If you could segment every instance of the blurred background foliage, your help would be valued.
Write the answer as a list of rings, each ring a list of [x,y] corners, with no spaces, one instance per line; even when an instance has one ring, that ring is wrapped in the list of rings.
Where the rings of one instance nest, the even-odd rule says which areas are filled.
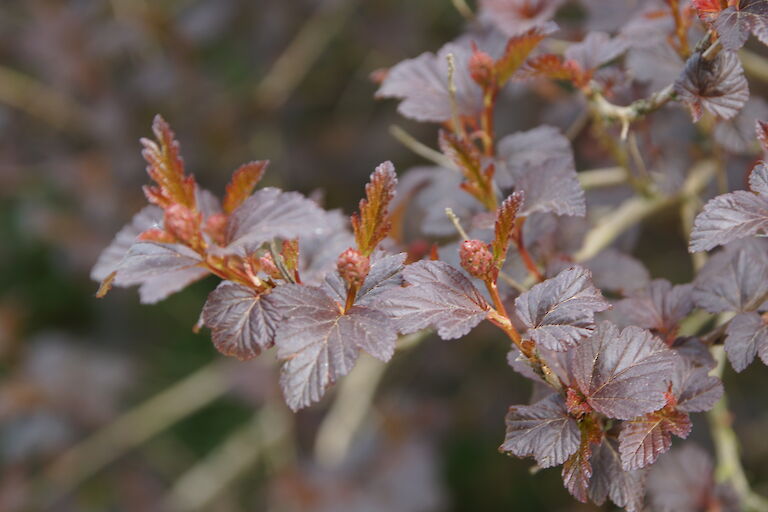
[[[429,339],[394,359],[376,393],[376,407],[341,464],[326,470],[313,463],[313,440],[331,400],[295,415],[285,414],[269,355],[249,364],[226,360],[215,351],[207,332],[193,333],[197,313],[216,280],[209,278],[153,307],[139,305],[135,290],[116,290],[105,300],[94,299],[95,285],[87,276],[99,252],[144,203],[141,187],[147,180],[137,138],[148,135],[152,117],[160,112],[176,129],[187,167],[204,187],[220,192],[238,164],[253,159],[271,159],[266,184],[323,195],[326,207],[353,211],[369,173],[377,163],[390,158],[400,170],[424,163],[388,135],[388,126],[398,122],[423,141],[434,141],[434,126],[413,124],[399,118],[392,102],[374,102],[371,72],[440,46],[460,33],[465,22],[449,0],[4,0],[0,5],[0,461],[0,510],[125,511],[182,510],[474,511],[479,510],[592,510],[569,498],[556,470],[530,474],[531,462],[499,455],[507,406],[527,401],[531,388],[506,365],[507,346],[492,329],[480,329],[458,344]],[[756,482],[768,482],[768,407],[756,390],[766,388],[765,373],[755,369],[738,376],[729,371],[726,377],[747,467]],[[644,225],[637,251],[657,276],[681,282],[690,278],[682,241],[663,234],[669,226],[668,212]],[[513,119],[499,122],[530,128],[541,123],[526,107]],[[697,418],[693,437],[706,444],[705,418]]]

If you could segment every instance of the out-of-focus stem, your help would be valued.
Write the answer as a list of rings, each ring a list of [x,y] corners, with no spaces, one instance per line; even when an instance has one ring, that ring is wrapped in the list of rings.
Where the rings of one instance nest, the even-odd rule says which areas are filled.
[[[442,167],[453,170],[458,171],[458,169],[452,161],[444,155],[419,141],[402,128],[396,125],[392,125],[389,129],[390,134],[403,145],[418,155]]]
[[[707,414],[717,459],[716,479],[721,482],[727,482],[732,486],[740,498],[743,510],[754,512],[768,512],[768,499],[753,492],[750,486],[740,459],[738,438],[732,427],[733,417],[728,408],[727,396],[725,392],[721,398]],[[717,362],[717,366],[714,373],[721,378],[726,362],[725,352],[722,346],[716,346],[711,350]]]
[[[627,183],[627,175],[625,169],[617,166],[613,167],[589,170],[582,171],[577,174],[581,186],[584,190],[621,185]]]

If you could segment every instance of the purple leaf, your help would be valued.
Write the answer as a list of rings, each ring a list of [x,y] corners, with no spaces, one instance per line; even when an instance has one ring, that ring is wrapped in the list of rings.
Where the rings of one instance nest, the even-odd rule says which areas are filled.
[[[590,406],[595,410],[609,417],[619,419],[630,419],[657,410],[666,404],[665,394],[672,379],[677,357],[664,343],[647,331],[633,326],[628,327],[621,331],[613,324],[602,322],[592,336],[584,341],[569,353],[571,360],[570,369],[576,384]]]
[[[715,115],[724,119],[733,118],[745,104],[749,97],[749,89],[739,57],[733,51],[723,51],[711,60],[705,60],[700,53],[694,53],[687,61],[683,73],[675,83],[675,89],[681,100],[690,108],[694,123],[699,121],[705,109]]]
[[[481,0],[480,4],[481,8],[480,18],[493,24],[508,37],[518,36],[535,27],[546,28],[553,24],[549,21],[554,17],[556,10],[562,5],[563,0]]]
[[[679,285],[675,286],[663,279],[655,279],[646,288],[635,292],[628,298],[620,301],[614,306],[617,317],[621,319],[623,325],[635,325],[647,329],[651,329],[664,336],[675,336],[679,324],[693,309],[692,291],[693,285]]]
[[[376,94],[376,98],[398,98],[402,100],[397,110],[405,117],[419,121],[440,122],[450,120],[452,116],[451,103],[448,87],[448,54],[453,54],[456,68],[453,79],[456,87],[456,101],[459,115],[473,117],[482,111],[482,91],[469,75],[469,61],[472,54],[470,41],[460,40],[443,46],[436,54],[426,52],[415,58],[403,61],[391,68]]]
[[[277,238],[289,239],[305,236],[320,235],[328,230],[325,212],[312,201],[295,192],[284,192],[275,188],[263,188],[257,191],[234,211],[229,220],[227,237],[229,242],[228,249],[253,251],[265,242]]]
[[[382,293],[391,288],[400,288],[403,283],[402,273],[406,254],[402,253],[394,255],[379,256],[374,262],[366,278],[356,296],[355,304],[362,306],[376,306]],[[326,291],[335,299],[342,303],[346,300],[347,289],[345,284],[337,272],[333,272],[326,279]]]
[[[573,152],[570,142],[556,127],[543,125],[527,131],[513,133],[502,138],[498,143],[498,162],[495,177],[500,187],[511,187],[514,183],[514,176],[524,174],[526,168],[532,165],[540,165],[551,159],[562,160],[564,166],[575,167]]]
[[[596,505],[603,505],[607,497],[619,507],[625,508],[628,512],[640,512],[643,508],[645,471],[625,471],[622,467],[619,452],[613,439],[605,438],[602,443],[593,450],[593,455],[591,460],[593,473],[590,481],[589,492],[589,497]]]
[[[720,379],[709,375],[710,368],[694,366],[691,361],[680,357],[680,362],[673,381],[673,392],[677,402],[676,409],[687,413],[696,412],[704,412],[711,409],[723,394],[723,386]]]
[[[564,485],[571,495],[582,503],[586,503],[588,498],[589,483],[592,476],[592,467],[590,461],[592,454],[592,448],[593,444],[589,441],[588,436],[582,433],[581,441],[579,447],[576,452],[567,459],[563,466],[561,473]]]
[[[506,416],[506,437],[499,450],[521,457],[533,456],[540,467],[545,468],[561,464],[578,449],[580,442],[580,432],[577,422],[568,415],[563,398],[560,394],[552,394],[546,398],[530,406],[514,406],[510,408]]]
[[[728,312],[748,312],[759,308],[768,298],[768,245],[760,240],[746,240],[731,244],[724,250],[710,258],[697,275],[693,297],[697,306],[713,313]]]
[[[650,278],[648,271],[640,261],[615,249],[610,248],[603,251],[595,257],[585,262],[584,266],[592,272],[592,281],[598,289],[624,294],[649,286]]]
[[[263,294],[242,285],[225,280],[209,295],[202,312],[203,323],[211,329],[213,343],[222,354],[234,356],[242,360],[250,359],[259,355],[261,351],[274,345],[274,334],[282,315],[281,311],[273,302],[272,294]]]
[[[749,177],[749,185],[751,190],[755,193],[763,197],[768,198],[768,167],[764,162],[760,162],[752,170]]]
[[[287,403],[294,411],[307,406],[323,397],[326,388],[351,370],[357,360],[360,349],[383,361],[387,361],[393,356],[397,335],[391,321],[380,311],[361,306],[354,306],[343,314],[340,305],[329,297],[322,289],[298,285],[286,285],[275,289],[272,293],[274,303],[289,321],[282,322],[275,333],[278,358],[284,361],[280,381]]]
[[[157,302],[178,291],[209,274],[208,270],[200,266],[202,261],[199,255],[191,249],[179,244],[166,244],[151,242],[136,242],[130,249],[118,266],[114,284],[120,286],[140,285],[140,294],[141,302],[149,304]]]
[[[519,296],[514,302],[518,316],[528,329],[524,338],[532,340],[543,347],[551,350],[564,351],[576,345],[580,339],[591,334],[594,329],[594,313],[608,309],[610,305],[605,301],[600,291],[591,284],[591,272],[579,266],[564,270],[554,277],[536,285]]]
[[[405,334],[414,332],[433,325],[442,339],[454,339],[464,336],[484,319],[489,308],[488,304],[479,292],[464,274],[447,264],[439,261],[420,261],[407,266],[402,275],[409,286],[387,292],[383,297],[381,309],[394,318],[399,331]]]
[[[745,191],[738,191],[718,196],[708,202],[701,213],[695,219],[690,241],[689,250],[693,252],[708,250],[719,245],[723,245],[738,239],[754,235],[768,233],[768,196],[763,185],[766,181],[768,174],[768,167],[761,163],[756,166],[750,177],[750,181],[756,193]]]
[[[623,469],[627,471],[640,469],[655,462],[658,456],[668,451],[671,446],[671,438],[672,434],[685,439],[690,432],[692,426],[688,414],[668,407],[658,411],[649,413],[629,421],[623,422],[619,438],[619,449]]]
[[[595,70],[617,58],[626,51],[628,45],[625,39],[619,37],[615,38],[611,38],[609,34],[602,32],[590,32],[581,42],[570,45],[565,52],[565,57],[578,63],[583,70]]]
[[[720,12],[714,22],[714,26],[719,35],[719,39],[726,50],[738,50],[744,45],[750,32],[754,34],[762,43],[768,45],[768,0],[742,0],[735,6],[731,6]]]
[[[724,347],[729,360],[734,369],[738,372],[743,371],[754,359],[757,354],[764,363],[768,366],[768,325],[758,313],[742,313],[733,318],[727,328]]]

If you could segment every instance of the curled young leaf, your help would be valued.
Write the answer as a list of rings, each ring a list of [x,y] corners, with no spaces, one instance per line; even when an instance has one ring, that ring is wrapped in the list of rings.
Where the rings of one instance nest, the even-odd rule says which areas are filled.
[[[223,204],[224,212],[229,214],[236,210],[252,193],[255,187],[261,179],[269,161],[253,161],[242,165],[234,172],[228,185],[227,184]]]
[[[683,102],[690,108],[692,116],[694,122],[698,122],[703,114],[704,109],[719,117],[725,119],[733,118],[749,99],[749,89],[739,57],[733,51],[723,51],[711,60],[706,59],[699,53],[694,53],[687,61],[682,76],[675,82],[675,90]]]
[[[179,144],[169,124],[159,114],[153,119],[152,129],[158,142],[144,138],[140,139],[143,146],[142,155],[147,162],[147,172],[156,185],[144,187],[145,194],[150,202],[164,208],[170,207],[174,204],[180,204],[192,210],[196,210],[196,184],[193,176],[185,176],[183,160],[180,155]]]
[[[498,269],[502,267],[506,257],[507,250],[517,228],[516,220],[518,212],[524,200],[524,193],[519,191],[512,194],[505,200],[496,212],[496,218],[494,230],[494,238],[492,244],[492,249],[494,262]]]
[[[366,197],[359,202],[359,212],[354,214],[351,219],[355,240],[359,249],[365,256],[369,256],[380,242],[386,237],[391,227],[388,208],[394,197],[397,184],[397,179],[393,164],[388,161],[379,165],[371,175],[369,182],[365,187]]]

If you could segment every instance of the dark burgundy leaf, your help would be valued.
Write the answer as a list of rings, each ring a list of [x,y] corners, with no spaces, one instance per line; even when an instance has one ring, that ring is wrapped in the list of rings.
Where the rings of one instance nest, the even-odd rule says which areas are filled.
[[[533,28],[547,28],[551,25],[550,21],[564,0],[481,0],[480,4],[481,8],[480,18],[493,24],[508,37],[517,36]]]
[[[704,109],[721,118],[728,119],[733,118],[749,99],[749,88],[739,58],[733,51],[723,51],[711,60],[704,59],[700,53],[694,53],[687,61],[682,76],[675,82],[675,89],[680,98],[690,109],[694,122],[698,122],[702,115]]]
[[[579,447],[576,452],[567,459],[563,466],[561,474],[563,479],[564,485],[572,496],[583,503],[587,503],[589,486],[592,475],[592,467],[590,461],[592,455],[593,443],[590,442],[588,435],[582,433],[581,441]]]
[[[755,239],[741,241],[730,244],[722,251],[710,258],[697,275],[693,297],[697,306],[713,313],[728,312],[747,312],[755,310],[768,300],[768,243]]]
[[[689,413],[694,412],[704,412],[711,409],[723,394],[723,386],[720,379],[709,375],[710,368],[706,366],[696,366],[689,360],[681,357],[678,369],[673,380],[673,392],[677,402],[676,408],[680,411]]]
[[[583,70],[595,70],[617,58],[626,51],[627,47],[626,39],[620,38],[611,38],[609,34],[602,32],[590,32],[581,42],[571,45],[566,49],[565,54],[566,59],[572,60],[578,63]]]
[[[138,242],[133,244],[116,269],[117,273],[113,283],[118,286],[126,286],[140,285],[140,294],[141,302],[150,304],[157,302],[178,291],[209,274],[208,270],[201,266],[202,261],[199,255],[191,249],[179,244],[166,244],[151,242]]]
[[[460,40],[444,45],[437,54],[426,52],[415,58],[403,61],[391,68],[381,86],[376,93],[376,98],[398,98],[402,100],[397,110],[404,116],[418,121],[441,122],[451,119],[452,113],[448,82],[448,67],[447,56],[453,53],[456,69],[453,77],[456,88],[456,101],[459,115],[473,117],[482,111],[482,90],[472,79],[469,73],[469,64],[472,54],[470,40]]]
[[[552,394],[546,398],[530,406],[514,406],[510,408],[506,416],[506,437],[499,450],[521,457],[533,456],[540,467],[545,468],[561,464],[578,449],[580,442],[580,433],[578,425],[575,420],[568,415],[563,398],[560,394]]]
[[[325,213],[314,202],[295,192],[284,192],[275,188],[263,188],[257,191],[238,207],[231,215],[228,226],[228,250],[254,251],[264,242],[277,238],[290,239],[305,236],[320,235],[328,230]]]
[[[406,254],[402,253],[395,255],[373,255],[374,261],[366,278],[356,296],[355,304],[362,306],[376,306],[381,294],[390,288],[402,286],[403,282],[402,274]],[[346,300],[347,289],[346,285],[337,272],[333,272],[326,278],[327,292],[336,300],[342,303]]]
[[[591,334],[594,328],[594,314],[610,308],[599,290],[591,284],[591,274],[586,268],[576,266],[562,271],[555,277],[538,284],[522,294],[514,301],[518,317],[528,329],[525,333],[525,337],[550,350],[563,351],[576,345],[580,339]]]
[[[756,36],[762,43],[768,45],[768,0],[741,0],[734,6],[730,6],[719,13],[714,22],[714,26],[718,32],[720,41],[725,49],[732,50],[738,50],[744,45],[750,32]]]
[[[640,261],[615,249],[610,248],[603,251],[595,257],[585,262],[584,266],[592,272],[592,280],[596,287],[600,289],[622,294],[627,294],[647,286],[650,281],[650,276],[648,271]]]
[[[716,141],[730,152],[741,154],[750,154],[756,151],[758,146],[755,142],[755,126],[758,121],[764,119],[768,119],[768,103],[762,98],[753,96],[735,118],[729,121],[719,121],[715,127],[714,136]]]
[[[570,352],[570,369],[576,384],[590,406],[595,410],[612,418],[629,419],[654,411],[664,406],[666,402],[665,393],[673,378],[677,356],[661,341],[646,330],[631,326],[621,331],[614,325],[608,322],[601,322],[593,335]]]
[[[708,250],[719,245],[723,245],[738,239],[759,234],[768,234],[768,196],[761,187],[768,174],[768,167],[760,163],[752,172],[750,182],[756,184],[755,193],[744,191],[738,191],[718,196],[708,202],[701,213],[696,217],[690,239],[689,250],[693,252]]]
[[[619,453],[615,440],[606,437],[600,445],[594,448],[593,455],[591,460],[593,473],[590,481],[589,498],[598,505],[603,505],[607,497],[616,505],[625,509],[630,512],[640,512],[643,508],[645,472],[641,470],[625,471],[622,466]]]
[[[355,306],[342,315],[341,306],[319,288],[297,285],[284,285],[272,291],[274,304],[283,312],[283,316],[290,320],[281,323],[275,334],[278,358],[284,361],[280,381],[286,401],[294,411],[321,399],[326,388],[351,370],[358,357],[360,349],[383,361],[389,360],[394,351],[397,334],[391,321],[382,312],[362,306]]]
[[[549,160],[554,159],[561,160],[564,167],[569,167],[575,168],[573,152],[570,142],[556,127],[542,125],[536,128],[526,131],[514,133],[506,136],[499,141],[497,151],[499,159],[497,166],[495,177],[501,187],[511,187],[514,183],[514,177],[525,173],[525,169],[532,165],[540,165]]]
[[[250,359],[259,355],[261,351],[273,345],[275,331],[282,316],[280,309],[274,304],[272,294],[263,294],[242,285],[225,280],[209,295],[202,312],[203,323],[211,329],[214,344],[219,351],[226,355],[231,355],[243,360]]]
[[[464,336],[484,319],[489,308],[484,298],[464,274],[447,264],[439,261],[420,261],[406,267],[402,275],[409,286],[397,290],[390,289],[383,297],[381,308],[394,318],[399,331],[403,333],[411,333],[433,325],[442,339],[452,339]]]
[[[655,330],[660,334],[665,336],[670,335],[674,336],[680,321],[688,315],[693,308],[692,294],[693,290],[693,285],[679,285],[675,286],[663,279],[655,279],[646,288],[635,292],[628,298],[620,301],[615,305],[616,316],[621,320],[621,325],[635,325],[643,328]]]
[[[711,509],[723,512],[737,512],[741,510],[730,489],[715,483],[713,464],[709,455],[695,444],[689,442],[663,456],[653,467],[647,480],[651,509],[660,512],[701,512],[703,503]]]
[[[733,368],[738,372],[743,371],[754,359],[757,354],[767,366],[768,364],[768,325],[758,313],[742,313],[732,319],[726,330],[725,350]]]
[[[671,446],[671,438],[672,434],[685,439],[690,432],[692,426],[687,413],[675,410],[672,406],[622,423],[622,427],[619,437],[619,451],[621,456],[622,466],[626,471],[640,469],[655,462],[658,456],[668,451]]]

